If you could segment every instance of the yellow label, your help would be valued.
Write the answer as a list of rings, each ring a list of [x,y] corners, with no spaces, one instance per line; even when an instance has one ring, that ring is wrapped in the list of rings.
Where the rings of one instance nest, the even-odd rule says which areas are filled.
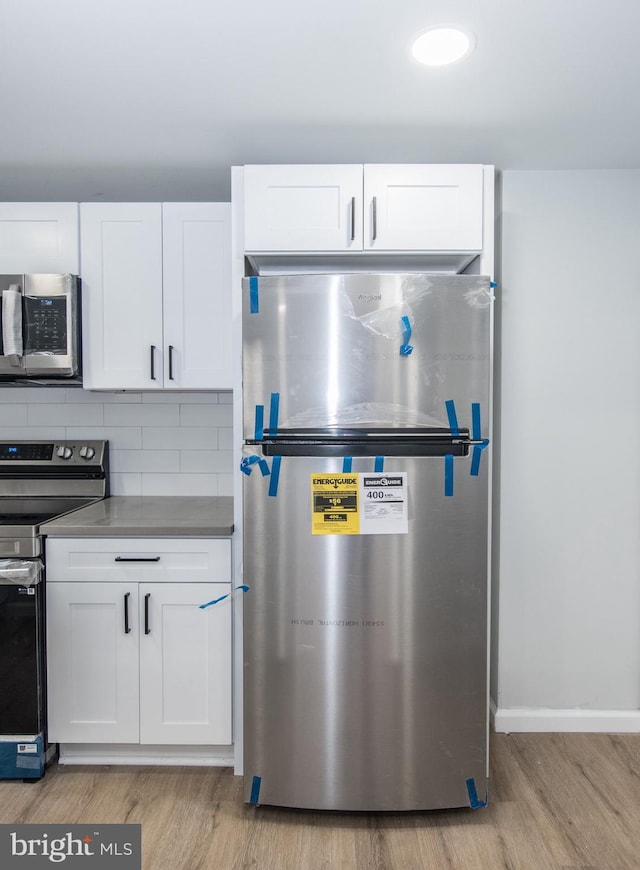
[[[311,497],[312,535],[359,534],[359,482],[357,473],[311,473]]]

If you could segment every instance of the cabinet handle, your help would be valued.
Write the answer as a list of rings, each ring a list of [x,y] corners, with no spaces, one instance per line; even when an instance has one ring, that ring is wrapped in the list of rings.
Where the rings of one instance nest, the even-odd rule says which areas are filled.
[[[116,556],[114,560],[116,562],[159,562],[161,557],[160,556],[148,557],[130,557]]]
[[[372,241],[375,241],[377,237],[377,197],[374,196],[372,200]]]
[[[131,633],[131,629],[129,623],[129,601],[130,593],[128,592],[124,594],[124,630],[125,634]]]
[[[155,374],[155,370],[154,361],[156,346],[152,345],[150,347],[150,377],[152,380],[156,380]]]
[[[144,619],[145,623],[144,632],[146,636],[151,633],[149,622],[149,600],[151,596],[150,592],[145,594],[144,609]]]
[[[351,198],[351,241],[355,241],[355,218],[356,204],[356,200],[355,196]]]
[[[173,370],[173,355],[174,347],[169,344],[168,352],[169,350],[169,360],[168,364],[169,372],[169,379],[172,380],[174,379]]]

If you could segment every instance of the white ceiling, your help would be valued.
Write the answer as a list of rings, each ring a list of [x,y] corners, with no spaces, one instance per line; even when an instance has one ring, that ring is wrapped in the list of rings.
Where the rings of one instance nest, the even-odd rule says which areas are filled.
[[[627,168],[640,166],[640,0],[348,0],[30,0],[0,0],[0,200],[88,200],[229,199],[231,165],[244,163],[375,162],[483,162],[506,168]],[[456,23],[476,34],[477,49],[469,59],[450,68],[430,69],[417,65],[410,56],[410,41],[420,30],[437,23]]]

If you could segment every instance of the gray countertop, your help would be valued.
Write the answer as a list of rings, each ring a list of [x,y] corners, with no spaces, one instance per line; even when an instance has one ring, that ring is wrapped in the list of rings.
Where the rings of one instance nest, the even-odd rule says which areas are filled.
[[[68,537],[84,536],[91,537],[147,537],[156,536],[173,537],[192,536],[215,537],[232,535],[233,529],[233,501],[232,497],[113,496],[41,525],[39,530],[47,536]]]

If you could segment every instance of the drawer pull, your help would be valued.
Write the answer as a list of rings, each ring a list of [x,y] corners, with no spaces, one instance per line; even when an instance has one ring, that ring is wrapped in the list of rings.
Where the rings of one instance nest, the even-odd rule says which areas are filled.
[[[124,594],[124,630],[125,634],[130,633],[131,631],[129,620],[129,601],[130,593],[128,592]]]
[[[160,556],[148,557],[130,557],[118,556],[114,558],[116,562],[159,562],[161,557]]]
[[[144,632],[146,636],[151,633],[149,621],[149,600],[151,596],[150,592],[145,594],[144,611],[144,617],[145,623]]]

